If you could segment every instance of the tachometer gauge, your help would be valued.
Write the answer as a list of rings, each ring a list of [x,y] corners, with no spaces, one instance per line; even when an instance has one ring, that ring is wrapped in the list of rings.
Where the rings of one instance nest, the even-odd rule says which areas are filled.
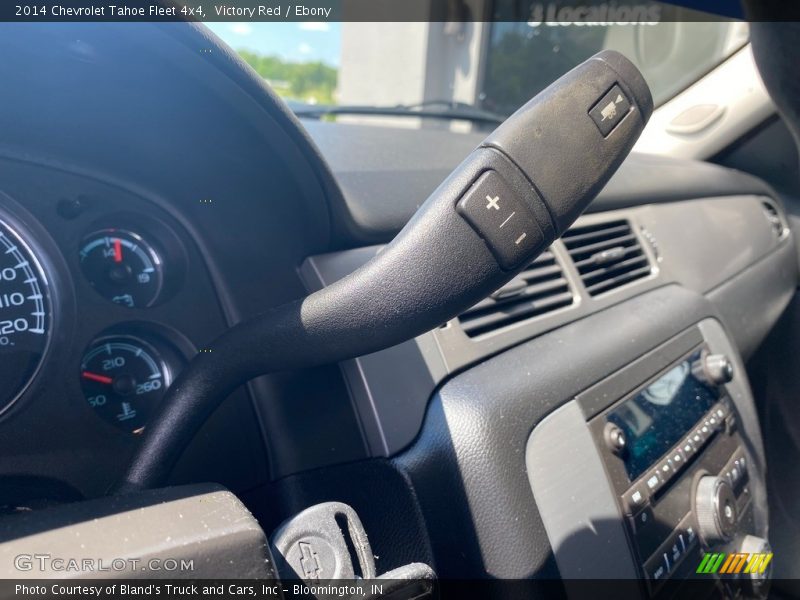
[[[38,370],[48,343],[52,316],[47,281],[39,261],[30,248],[16,232],[6,222],[0,221],[0,412],[4,411],[26,388]]]
[[[85,238],[80,251],[80,259],[83,272],[92,285],[100,294],[113,302],[131,308],[141,308],[151,306],[157,301],[162,290],[164,278],[163,262],[159,254],[150,243],[137,234],[129,231],[113,229],[97,231]]]
[[[137,434],[142,431],[151,413],[163,396],[172,379],[172,373],[167,363],[153,346],[139,338],[132,336],[113,336],[96,340],[86,352],[81,364],[81,385],[88,404],[101,417],[110,423],[126,431]]]

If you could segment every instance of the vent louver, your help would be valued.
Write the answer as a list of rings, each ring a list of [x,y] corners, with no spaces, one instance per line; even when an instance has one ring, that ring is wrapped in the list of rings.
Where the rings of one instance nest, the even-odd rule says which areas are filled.
[[[570,305],[574,302],[574,296],[562,269],[551,250],[549,249],[544,252],[514,279],[491,295],[459,316],[459,321],[462,329],[471,338],[513,323],[539,316]]]
[[[573,227],[563,234],[562,240],[577,269],[590,296],[597,296],[639,279],[647,277],[653,271],[649,261],[628,220],[617,220],[600,224]]]
[[[777,208],[770,203],[766,202],[761,202],[768,221],[777,239],[780,240],[784,238],[788,232]]]

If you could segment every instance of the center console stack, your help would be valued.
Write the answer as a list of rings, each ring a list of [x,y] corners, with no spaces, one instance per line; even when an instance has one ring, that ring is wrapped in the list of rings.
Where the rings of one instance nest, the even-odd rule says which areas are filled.
[[[581,399],[584,410],[592,416],[589,424],[624,517],[628,536],[651,592],[658,592],[662,583],[671,577],[682,578],[695,574],[702,560],[702,551],[726,549],[736,553],[754,528],[748,472],[748,460],[737,424],[737,412],[725,386],[733,380],[734,368],[730,358],[723,354],[714,354],[695,328],[678,339],[672,347],[691,346],[689,350],[631,393],[605,408],[601,399],[605,397],[600,388]],[[603,384],[611,392],[628,373],[624,371]],[[768,570],[752,574],[765,577]]]
[[[688,330],[580,394],[574,401],[585,423],[605,477],[595,474],[596,481],[605,480],[608,490],[598,490],[594,499],[600,504],[608,491],[611,505],[615,505],[637,578],[643,580],[643,596],[665,597],[708,589],[711,595],[755,597],[765,594],[770,571],[771,553],[766,537],[763,479],[753,464],[761,441],[754,445],[747,432],[758,426],[751,418],[752,399],[738,360],[717,322],[710,320]],[[574,559],[563,554],[577,551],[558,544],[560,532],[548,526],[559,567],[569,571]],[[532,481],[538,504],[543,481]],[[544,497],[543,519],[548,527],[547,501]],[[562,570],[562,578],[582,576]],[[538,426],[531,439],[542,436]]]

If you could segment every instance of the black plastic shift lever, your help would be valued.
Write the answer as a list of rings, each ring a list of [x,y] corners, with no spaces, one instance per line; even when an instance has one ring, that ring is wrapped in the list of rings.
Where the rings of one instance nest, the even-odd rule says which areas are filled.
[[[142,443],[117,491],[154,487],[164,483],[181,452],[214,409],[239,385],[260,374],[339,361],[383,349],[424,333],[459,314],[505,284],[559,236],[585,208],[626,157],[652,112],[652,98],[644,79],[634,65],[617,52],[605,51],[586,61],[545,89],[504,122],[436,189],[395,239],[368,264],[327,288],[237,324],[212,343],[213,352],[197,355],[172,385],[144,433]]]

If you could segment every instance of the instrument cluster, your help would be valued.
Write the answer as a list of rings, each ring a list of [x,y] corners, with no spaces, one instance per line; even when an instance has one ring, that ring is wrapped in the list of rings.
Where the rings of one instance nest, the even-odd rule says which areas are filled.
[[[123,213],[96,218],[73,247],[58,247],[63,262],[72,266],[69,279],[81,278],[103,302],[115,305],[119,319],[113,325],[100,328],[82,350],[79,364],[75,364],[71,374],[78,382],[86,405],[99,419],[100,426],[109,425],[121,435],[138,435],[144,430],[153,411],[182,367],[196,350],[183,336],[161,323],[147,320],[148,310],[170,300],[180,288],[185,274],[187,260],[181,240],[170,228],[156,220]],[[0,415],[9,411],[34,382],[48,355],[61,308],[53,282],[59,279],[52,271],[54,262],[36,233],[27,225],[32,218],[24,208],[7,196],[0,203]],[[90,302],[82,302],[79,294],[77,310],[96,311]],[[131,319],[125,319],[122,311],[131,312]],[[87,286],[75,285],[79,290]]]

